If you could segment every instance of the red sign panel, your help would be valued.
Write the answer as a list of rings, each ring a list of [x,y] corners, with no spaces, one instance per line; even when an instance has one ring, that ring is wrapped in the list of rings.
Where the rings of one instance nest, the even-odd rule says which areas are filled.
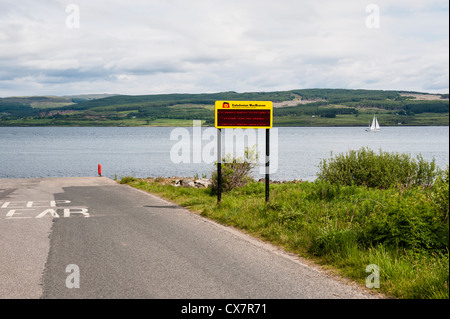
[[[217,109],[217,126],[220,127],[271,127],[271,110],[267,109],[267,110],[258,109],[254,110],[248,109],[230,109],[227,108],[223,109]]]

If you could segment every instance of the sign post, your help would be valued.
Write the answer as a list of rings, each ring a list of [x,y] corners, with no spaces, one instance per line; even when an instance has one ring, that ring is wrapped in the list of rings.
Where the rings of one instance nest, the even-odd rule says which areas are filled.
[[[269,183],[270,181],[269,176],[270,156],[270,149],[269,145],[270,139],[270,130],[268,129],[266,129],[266,149],[265,168],[265,199],[267,203],[269,200]]]
[[[235,128],[250,129],[248,128],[266,129],[266,145],[265,168],[265,199],[267,203],[269,200],[269,165],[270,155],[269,142],[270,136],[269,132],[273,125],[273,103],[270,101],[215,101],[215,126],[218,130],[217,142],[218,150],[217,152],[218,156],[217,167],[218,183],[217,194],[219,203],[221,200],[221,165],[222,161],[221,154],[221,128]]]
[[[218,182],[217,188],[218,186],[217,193],[217,199],[219,203],[221,200],[221,184],[222,180],[221,164],[222,160],[221,149],[221,130],[219,127],[218,131],[217,142],[217,157],[218,155],[217,164],[217,184]]]

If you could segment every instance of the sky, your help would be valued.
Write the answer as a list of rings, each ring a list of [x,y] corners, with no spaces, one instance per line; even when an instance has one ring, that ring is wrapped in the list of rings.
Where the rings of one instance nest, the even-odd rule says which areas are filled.
[[[449,0],[277,0],[108,0],[0,0],[0,97],[12,96],[98,94],[104,93],[138,95],[142,94],[282,91],[295,89],[330,88],[400,90],[439,93],[449,93]]]

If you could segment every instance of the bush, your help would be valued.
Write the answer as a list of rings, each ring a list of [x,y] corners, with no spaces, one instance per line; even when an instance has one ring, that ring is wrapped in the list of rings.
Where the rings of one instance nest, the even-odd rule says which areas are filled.
[[[228,154],[226,157],[222,158],[221,171],[221,188],[222,192],[226,192],[238,187],[242,187],[246,185],[250,182],[254,181],[251,175],[257,161],[258,157],[254,148],[250,149],[246,147],[244,155],[244,158],[232,158],[232,156]],[[211,183],[210,187],[212,188],[213,192],[217,192],[218,180],[217,167],[218,163],[215,163],[216,169],[212,172]]]
[[[439,219],[444,223],[446,222],[448,226],[449,206],[449,167],[447,166],[446,170],[441,173],[436,180],[433,186],[431,194],[429,199],[434,205],[436,210],[440,212]]]
[[[130,176],[126,176],[122,178],[121,179],[119,183],[122,184],[128,184],[128,183],[136,181],[136,179],[134,177]]]
[[[390,198],[386,198],[383,204],[384,207],[380,207],[372,214],[367,216],[364,222],[361,226],[360,240],[365,243],[370,245],[375,244],[382,244],[396,248],[402,248],[432,252],[446,253],[448,249],[449,237],[449,232],[448,221],[442,219],[442,211],[428,198],[428,194],[417,189],[409,194],[401,194],[394,195]]]
[[[430,162],[425,161],[420,154],[414,160],[409,154],[389,153],[380,151],[378,155],[372,150],[364,147],[356,151],[352,150],[344,154],[340,154],[327,160],[322,160],[319,165],[318,179],[320,180],[343,185],[359,185],[385,189],[394,186],[403,186],[407,187],[417,185],[425,185],[430,186],[433,182],[438,174],[438,169],[434,160]]]

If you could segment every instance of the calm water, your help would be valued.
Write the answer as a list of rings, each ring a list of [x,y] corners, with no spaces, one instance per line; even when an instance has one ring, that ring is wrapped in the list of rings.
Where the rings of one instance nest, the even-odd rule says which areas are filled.
[[[194,144],[193,128],[182,128],[190,136],[186,143],[169,139],[174,128],[82,127],[0,127],[0,178],[60,177],[67,176],[97,176],[97,164],[102,164],[102,175],[113,178],[116,174],[118,178],[129,175],[137,177],[176,176],[190,176],[206,174],[209,176],[214,167],[212,163],[196,159],[192,152],[188,154],[191,163],[175,163],[170,151],[182,144],[191,150]],[[315,180],[317,167],[321,159],[327,158],[331,155],[366,146],[378,151],[381,147],[382,151],[409,153],[414,156],[420,153],[427,160],[435,159],[437,164],[444,169],[449,162],[449,127],[384,127],[380,133],[368,133],[361,127],[344,128],[275,128],[271,130],[271,158],[272,172],[271,179],[280,180],[290,180],[294,179]],[[215,142],[204,141],[199,149],[204,150],[207,145],[215,145]],[[257,172],[255,178],[264,177]],[[258,129],[258,134],[265,131]]]

